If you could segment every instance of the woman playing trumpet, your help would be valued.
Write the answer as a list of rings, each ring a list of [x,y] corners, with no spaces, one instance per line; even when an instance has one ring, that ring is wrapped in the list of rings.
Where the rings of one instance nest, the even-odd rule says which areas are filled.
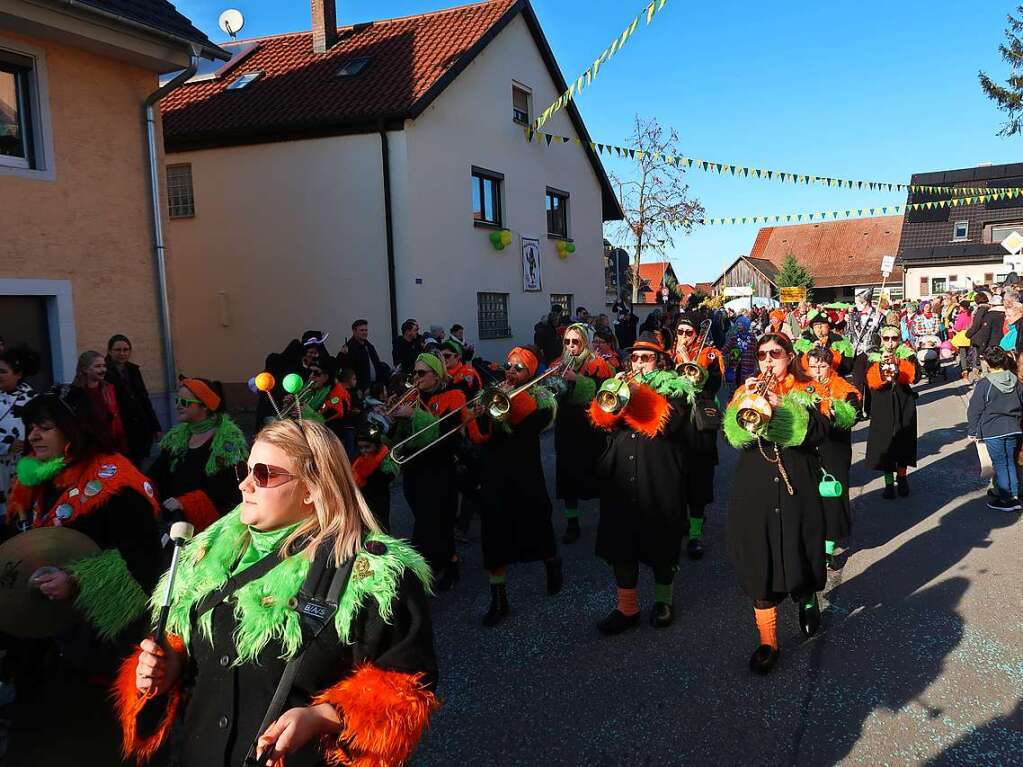
[[[790,339],[777,333],[763,336],[755,346],[760,375],[749,379],[737,390],[724,416],[724,432],[729,442],[740,451],[728,516],[728,548],[743,590],[752,598],[760,642],[749,661],[752,672],[768,673],[779,658],[777,631],[777,604],[789,595],[799,604],[800,626],[805,636],[812,636],[819,628],[820,616],[816,593],[826,585],[824,515],[818,488],[820,469],[816,448],[825,438],[828,425],[812,402],[794,390],[804,389],[811,382],[797,361]]]
[[[563,339],[562,379],[567,386],[559,402],[559,410],[555,425],[556,475],[556,497],[564,502],[566,529],[562,542],[566,544],[574,543],[581,536],[578,502],[598,497],[599,492],[595,475],[596,464],[605,446],[604,436],[593,428],[587,417],[587,411],[597,391],[603,383],[614,375],[614,371],[606,361],[592,353],[590,349],[588,328],[579,322],[566,329]]]
[[[866,381],[871,393],[871,407],[870,428],[866,452],[866,464],[885,473],[882,498],[890,500],[896,498],[896,480],[898,496],[907,497],[910,492],[907,475],[907,467],[916,465],[917,437],[916,394],[911,388],[920,378],[920,367],[913,349],[901,343],[901,328],[885,324],[880,330],[881,350],[869,355]]]
[[[690,558],[696,560],[703,557],[702,533],[706,506],[714,501],[714,474],[718,463],[717,430],[702,432],[691,418],[687,428],[688,465],[686,495],[689,523],[689,539],[687,543],[687,552]],[[674,359],[678,373],[689,378],[696,388],[697,406],[716,407],[715,399],[724,378],[723,356],[716,348],[708,344],[710,319],[698,324],[691,316],[684,315],[677,321]]]
[[[631,371],[605,383],[588,410],[595,426],[609,433],[607,447],[597,464],[597,474],[600,481],[600,516],[595,553],[612,566],[617,587],[617,607],[596,624],[603,635],[615,635],[639,624],[640,618],[637,593],[640,562],[654,570],[655,604],[649,620],[657,629],[669,626],[673,620],[673,583],[685,531],[686,450],[683,441],[694,389],[689,381],[670,370],[670,354],[653,333],[645,331],[628,351]]]
[[[483,626],[495,627],[509,612],[506,582],[507,566],[514,563],[543,561],[546,569],[547,593],[555,596],[563,586],[562,564],[557,555],[552,519],[552,505],[547,492],[540,451],[540,434],[554,421],[556,408],[553,395],[541,386],[522,388],[536,376],[540,355],[534,347],[516,347],[508,354],[503,390],[513,395],[493,408],[484,396],[484,407],[469,425],[469,435],[473,442],[485,445],[481,481],[481,538],[484,566],[489,573],[491,601],[483,620]]]

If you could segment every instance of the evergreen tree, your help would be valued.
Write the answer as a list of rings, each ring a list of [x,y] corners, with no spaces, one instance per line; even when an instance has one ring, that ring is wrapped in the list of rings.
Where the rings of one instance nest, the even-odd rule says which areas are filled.
[[[812,300],[813,279],[811,273],[800,263],[792,252],[787,252],[783,260],[780,269],[775,279],[776,287],[806,287],[806,301]]]
[[[1009,136],[1019,134],[1023,129],[1023,63],[1023,43],[1018,35],[1023,31],[1023,19],[1009,14],[1007,18],[1007,26],[1004,32],[1006,42],[998,47],[1003,59],[1010,64],[1011,73],[1004,85],[996,83],[983,70],[978,73],[980,84],[987,97],[997,103],[999,109],[1007,113],[1008,119],[998,134]],[[1023,18],[1023,5],[1017,7],[1017,13]]]

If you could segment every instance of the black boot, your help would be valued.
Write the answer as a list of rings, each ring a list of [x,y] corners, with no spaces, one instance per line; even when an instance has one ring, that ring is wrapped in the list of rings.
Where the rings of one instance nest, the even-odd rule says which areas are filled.
[[[764,675],[768,674],[776,664],[780,655],[780,650],[765,644],[758,646],[752,655],[749,662],[749,667],[752,672]]]
[[[671,625],[673,621],[673,606],[670,604],[656,601],[650,615],[650,625],[656,628],[665,628]]]
[[[808,638],[814,636],[819,630],[821,621],[821,617],[819,605],[816,593],[812,594],[812,603],[807,605],[805,599],[800,600],[799,615],[801,632]]]
[[[491,602],[488,610],[484,616],[482,622],[484,627],[495,627],[503,618],[509,614],[509,606],[506,587],[506,583],[499,583],[490,585],[491,595]]]
[[[901,497],[905,497],[910,495],[910,489],[907,476],[898,476],[897,481],[898,495]]]
[[[562,562],[560,556],[544,562],[546,571],[547,581],[547,592],[550,597],[559,593],[563,587],[564,581]]]
[[[568,518],[566,521],[566,528],[562,540],[563,544],[572,544],[579,540],[581,536],[581,528],[578,518]]]
[[[830,554],[826,553],[826,566],[828,570],[833,571],[837,571],[841,569],[837,562],[834,554]]]
[[[631,616],[627,616],[616,609],[615,609],[604,618],[597,622],[598,631],[605,636],[612,636],[623,632],[631,628],[638,626],[640,621],[640,613]]]
[[[702,559],[704,552],[704,547],[700,537],[690,537],[687,543],[687,554],[691,560],[698,560]]]
[[[452,560],[443,569],[441,575],[438,579],[435,587],[437,592],[445,592],[449,590],[458,582],[460,575],[458,560]]]
[[[895,494],[895,485],[885,485],[884,489],[882,493],[882,498],[888,500],[892,500],[896,497]]]

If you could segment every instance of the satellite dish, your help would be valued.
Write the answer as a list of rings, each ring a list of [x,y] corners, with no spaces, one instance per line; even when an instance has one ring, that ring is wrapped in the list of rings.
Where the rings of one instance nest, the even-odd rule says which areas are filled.
[[[244,18],[241,12],[235,9],[228,9],[221,13],[218,22],[219,28],[231,37],[236,38],[238,32],[244,27]]]

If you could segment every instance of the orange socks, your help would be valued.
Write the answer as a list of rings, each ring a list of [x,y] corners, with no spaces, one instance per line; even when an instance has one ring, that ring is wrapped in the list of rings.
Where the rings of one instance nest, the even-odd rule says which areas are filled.
[[[777,629],[777,606],[764,609],[754,607],[755,618],[760,638],[761,645],[768,645],[776,649],[778,648]]]
[[[625,615],[630,617],[639,613],[638,598],[637,588],[626,589],[622,588],[617,588],[618,602],[618,611]]]

